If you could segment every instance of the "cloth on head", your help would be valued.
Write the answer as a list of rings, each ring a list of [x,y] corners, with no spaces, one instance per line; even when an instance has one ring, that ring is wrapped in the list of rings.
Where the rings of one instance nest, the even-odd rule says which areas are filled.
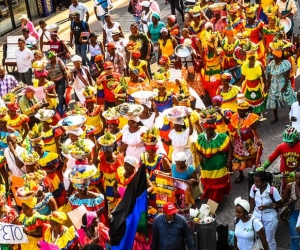
[[[175,192],[175,196],[179,194],[185,194],[185,191],[182,189],[177,188]]]
[[[176,15],[169,15],[168,14],[167,19],[169,19],[173,22],[177,21],[176,20]]]
[[[276,56],[277,57],[281,58],[283,54],[284,53],[280,50],[272,50],[272,54]]]
[[[207,123],[203,123],[202,126],[206,129],[213,128],[211,129],[216,129],[216,124]]]
[[[33,199],[26,200],[22,200],[22,203],[26,205],[28,207],[33,209],[37,203],[37,198],[35,197],[31,198]]]
[[[157,151],[158,150],[158,146],[156,145],[146,145],[145,148],[146,151],[150,150]]]
[[[103,61],[104,61],[104,57],[101,53],[100,55],[96,55],[94,59],[94,62]]]
[[[212,98],[212,103],[215,102],[219,104],[222,104],[223,103],[223,99],[222,96],[218,95],[216,95],[216,96]]]
[[[239,197],[234,200],[234,204],[235,206],[239,205],[243,207],[249,214],[250,210],[250,205],[248,201],[244,199],[243,199],[240,197]]]
[[[19,110],[19,104],[17,103],[10,103],[12,104],[8,104],[6,105],[8,109],[13,110],[11,111],[15,111]]]
[[[35,70],[34,72],[36,77],[47,77],[49,73],[46,69],[44,69],[40,71]]]
[[[112,42],[111,42],[106,45],[107,49],[116,49],[116,45]]]
[[[106,61],[104,64],[104,69],[114,68],[113,67],[113,63],[110,61]]]
[[[54,221],[60,224],[65,224],[63,223],[67,220],[67,216],[64,212],[54,211],[55,212],[51,212],[53,213],[49,216],[50,220]]]
[[[119,125],[120,121],[119,119],[113,119],[109,120],[106,120],[107,124],[110,125],[112,124]]]
[[[24,93],[25,94],[33,92],[36,92],[35,88],[32,86],[27,86]]]
[[[161,28],[160,33],[161,35],[163,32],[167,32],[168,34],[168,29],[164,27],[165,28]]]
[[[181,151],[181,152],[176,153],[174,156],[174,160],[175,162],[178,161],[182,162],[187,160],[187,157],[185,153]]]
[[[209,28],[209,27],[213,29],[213,24],[210,22],[206,22],[205,25],[205,29]]]
[[[126,117],[128,119],[126,120],[131,120],[136,122],[137,123],[141,122],[140,121],[140,117],[136,116],[130,116]]]
[[[130,156],[126,155],[124,159],[124,163],[127,163],[135,167],[136,168],[138,167],[139,163],[138,159],[132,156]]]
[[[140,6],[145,7],[150,7],[150,1],[143,1],[139,3]]]
[[[72,134],[78,136],[80,136],[85,132],[81,129],[83,128],[78,128],[74,130],[68,130],[67,129],[66,134]]]
[[[22,14],[20,18],[19,19],[19,20],[24,19],[26,19],[28,22],[29,19],[27,15],[28,14]]]
[[[224,79],[231,81],[232,79],[232,74],[225,72],[222,74],[221,73],[221,78]]]
[[[131,54],[132,57],[136,58],[140,58],[141,54],[141,52],[139,51],[133,51]]]
[[[93,220],[97,218],[97,216],[96,212],[91,211],[87,211],[86,215],[87,221],[87,223],[86,228],[90,228],[89,227],[93,221]]]
[[[154,17],[158,20],[160,20],[160,15],[158,13],[154,12],[152,13],[152,17]]]
[[[71,58],[72,62],[74,62],[78,61],[82,62],[82,57],[78,56],[79,55],[75,55]]]

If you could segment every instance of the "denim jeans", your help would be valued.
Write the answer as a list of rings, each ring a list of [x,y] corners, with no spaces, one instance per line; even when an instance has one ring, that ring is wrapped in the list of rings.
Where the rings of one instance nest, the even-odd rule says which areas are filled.
[[[65,94],[66,86],[65,79],[63,76],[63,78],[59,80],[54,82],[56,87],[55,87],[57,95],[58,95],[59,103],[60,107],[63,109],[64,106],[66,106],[66,103],[64,95]]]
[[[91,67],[89,59],[87,57],[87,44],[75,44],[76,54],[77,54],[82,57],[82,63],[84,66],[88,66]]]
[[[299,238],[300,234],[296,229],[296,224],[298,219],[299,213],[299,211],[294,210],[291,214],[289,220],[290,239],[290,250],[299,250],[299,245],[300,241]]]

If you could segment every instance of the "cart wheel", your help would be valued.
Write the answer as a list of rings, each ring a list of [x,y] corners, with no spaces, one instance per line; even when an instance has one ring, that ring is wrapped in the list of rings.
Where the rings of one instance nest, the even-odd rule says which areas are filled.
[[[14,72],[15,70],[15,65],[11,66],[12,65],[6,65],[6,70],[8,74],[9,72],[9,74]]]

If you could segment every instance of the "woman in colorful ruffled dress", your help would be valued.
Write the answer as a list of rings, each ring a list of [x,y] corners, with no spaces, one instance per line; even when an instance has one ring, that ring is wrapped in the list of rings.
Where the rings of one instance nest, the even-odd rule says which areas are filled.
[[[256,114],[251,112],[251,106],[245,99],[244,94],[239,94],[237,98],[237,112],[231,116],[230,124],[229,129],[230,127],[231,141],[233,150],[232,154],[234,158],[233,163],[233,170],[239,170],[239,176],[235,180],[236,183],[241,183],[244,179],[243,170],[246,168],[252,168],[253,166],[257,166],[260,162],[260,158],[262,151],[262,143],[259,136],[257,128],[257,122],[260,117]]]
[[[230,168],[231,164],[231,154],[230,139],[228,135],[224,133],[220,133],[216,132],[216,126],[213,119],[211,120],[207,119],[207,121],[202,124],[204,128],[205,132],[199,134],[197,139],[196,146],[200,154],[201,164],[201,181],[204,187],[204,192],[200,199],[210,199],[218,203],[222,201],[224,195],[228,195],[231,188],[229,176],[227,168]]]
[[[148,65],[147,61],[139,59],[141,56],[141,52],[139,51],[135,51],[131,53],[131,58],[128,65],[130,70],[138,69],[139,73],[142,74],[144,73],[146,75],[148,83],[149,82],[151,81],[151,77],[148,70],[147,63]]]
[[[97,214],[94,212],[89,212],[89,211],[83,215],[82,218],[82,224],[81,229],[83,232],[83,239],[81,238],[80,240],[82,244],[83,247],[87,244],[96,244],[100,246],[104,249],[108,249],[106,248],[109,242],[109,229],[102,223],[98,221]]]
[[[246,14],[245,31],[250,32],[250,36],[249,37],[250,41],[258,45],[257,56],[257,60],[259,60],[264,67],[266,65],[265,56],[265,49],[263,44],[262,37],[263,36],[262,31],[264,26],[264,22],[260,20],[256,20],[256,13],[257,7],[253,6],[246,8]]]
[[[217,89],[216,94],[222,97],[222,103],[221,108],[224,110],[229,110],[233,112],[236,112],[237,110],[237,106],[236,102],[237,96],[240,92],[241,94],[241,90],[238,86],[232,85],[230,85],[230,83],[232,79],[232,75],[229,73],[224,73],[222,74],[221,75],[221,81],[222,85]]]
[[[29,125],[28,127],[29,118],[28,116],[21,114],[17,113],[18,109],[19,111],[19,107],[18,103],[12,103],[6,105],[8,109],[8,114],[10,119],[8,120],[7,125],[13,129],[17,131],[22,135],[23,141],[24,141],[29,131]]]
[[[177,40],[180,35],[180,28],[178,22],[177,24],[177,20],[176,15],[168,15],[167,18],[167,24],[166,26],[170,33],[170,35],[174,36]]]
[[[34,210],[34,208],[37,202],[37,198],[34,197],[34,198],[22,201],[22,213],[19,218],[19,222],[24,226],[23,231],[27,236],[29,242],[20,244],[21,246],[21,250],[39,250],[38,243],[42,239],[43,229],[43,224],[47,221],[47,217],[39,214],[39,213]]]
[[[245,27],[244,26],[244,21],[240,16],[240,12],[239,14],[241,7],[236,3],[228,5],[227,5],[229,16],[230,14],[231,25],[233,29],[234,34],[235,36],[239,33],[243,31],[244,31]]]
[[[242,76],[240,80],[240,84],[242,88],[242,92],[244,95],[246,100],[252,107],[252,112],[258,114],[262,114],[265,107],[264,105],[265,99],[265,89],[264,89],[266,82],[265,70],[261,62],[257,60],[257,55],[256,50],[257,46],[253,44],[252,49],[247,51],[246,50],[247,55],[247,59],[242,66]]]
[[[273,109],[274,118],[271,122],[271,124],[278,122],[278,118],[277,109],[280,108],[286,108],[291,106],[296,100],[296,96],[291,86],[290,77],[291,64],[288,60],[284,60],[283,55],[282,45],[272,47],[273,60],[269,63],[270,72],[268,80],[266,84],[266,88],[269,89],[268,93],[269,93],[266,105],[266,109]]]
[[[42,170],[45,170],[47,174],[45,180],[44,178],[43,182],[46,187],[52,194],[59,208],[65,204],[66,197],[66,193],[63,181],[62,173],[60,169],[59,171],[57,168],[59,164],[59,158],[58,160],[59,155],[55,153],[43,151],[41,147],[42,146],[41,142],[33,142],[33,146],[36,151],[40,156],[41,157],[38,161],[39,164]]]
[[[167,156],[159,153],[157,153],[158,147],[157,145],[146,145],[145,148],[145,152],[141,155],[140,160],[141,158],[141,163],[145,165],[146,167],[147,172],[149,175],[150,181],[152,182],[154,187],[155,187],[155,183],[156,175],[155,171],[158,170],[164,172],[169,173],[171,169],[171,164]],[[156,195],[154,191],[154,194],[150,194],[149,197],[149,205],[155,208],[156,208]]]
[[[122,166],[123,166],[124,162],[124,157],[120,154],[116,153],[117,145],[116,141],[113,144],[109,146],[105,145],[101,145],[101,149],[98,155],[98,170],[100,171],[101,175],[101,179],[102,185],[104,189],[105,195],[106,198],[109,203],[109,209],[111,210],[115,207],[115,203],[116,201],[114,195],[113,189],[116,178],[117,169]],[[99,144],[101,144],[99,140],[98,139]]]
[[[57,210],[57,205],[55,200],[51,192],[43,192],[43,186],[40,186],[38,191],[36,195],[37,201],[37,203],[34,208],[39,214],[47,216],[51,214],[53,212]]]
[[[69,228],[63,225],[66,221],[67,219],[67,215],[63,212],[54,211],[49,217],[49,220],[50,226],[48,226],[44,233],[44,241],[50,244],[54,244],[55,245],[61,250],[78,250],[79,248],[79,237],[73,225]]]
[[[189,29],[189,33],[192,35],[196,35],[199,39],[201,38],[201,34],[205,29],[205,20],[201,20],[201,15],[199,6],[195,6],[191,11],[193,19],[193,21],[191,21]]]

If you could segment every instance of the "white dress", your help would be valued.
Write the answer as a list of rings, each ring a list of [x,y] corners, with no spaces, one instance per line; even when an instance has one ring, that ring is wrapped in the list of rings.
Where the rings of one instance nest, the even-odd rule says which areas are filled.
[[[154,111],[148,119],[141,119],[142,124],[148,129],[150,129],[154,127],[159,127],[156,124],[155,112]],[[162,140],[161,142],[160,138],[157,144],[158,148],[157,153],[163,154],[166,155],[166,152],[163,145]]]
[[[141,140],[141,134],[146,132],[147,128],[143,126],[141,126],[139,130],[136,132],[132,133],[129,131],[129,127],[127,123],[123,128],[122,131],[122,142],[128,145],[127,149],[126,150],[126,155],[133,156],[137,158],[137,159],[141,159],[140,158],[141,153],[145,152],[145,149],[144,144]]]
[[[76,78],[74,80],[74,90],[79,100],[82,104],[85,104],[85,99],[86,99],[83,95],[81,91],[87,86],[82,82],[78,76],[76,76]],[[87,75],[84,69],[82,67],[81,72],[81,74],[86,81],[87,82],[89,82]]]
[[[186,130],[180,133],[176,132],[175,129],[172,129],[169,134],[168,136],[172,141],[173,150],[172,157],[172,162],[175,163],[174,158],[175,155],[179,152],[185,152],[187,159],[186,164],[189,165],[193,165],[193,157],[192,153],[190,149],[190,140],[189,129],[187,128]]]

